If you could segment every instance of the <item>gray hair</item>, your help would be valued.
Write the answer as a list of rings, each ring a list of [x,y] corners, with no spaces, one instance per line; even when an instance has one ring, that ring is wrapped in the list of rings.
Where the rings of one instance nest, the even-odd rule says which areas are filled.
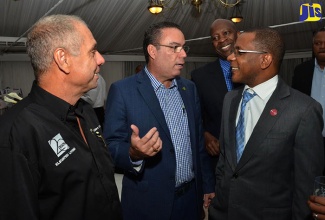
[[[58,48],[63,48],[65,49],[74,56],[79,55],[82,42],[82,38],[80,34],[77,30],[75,24],[77,23],[81,23],[87,26],[85,22],[80,18],[76,16],[70,15],[52,15],[45,17],[41,18],[38,22],[36,22],[29,33],[27,37],[27,52],[30,57],[32,66],[34,70],[35,78],[38,79],[40,75],[48,70],[50,66],[53,61],[53,55],[54,51]]]

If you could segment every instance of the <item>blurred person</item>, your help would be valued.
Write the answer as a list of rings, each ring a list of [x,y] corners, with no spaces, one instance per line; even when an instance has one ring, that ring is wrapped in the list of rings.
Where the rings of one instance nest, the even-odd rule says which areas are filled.
[[[142,71],[143,67],[140,63],[139,65],[137,65],[135,69],[135,73],[138,73]]]
[[[313,47],[312,47],[314,58],[299,65],[295,67],[292,83],[292,87],[312,97],[322,105],[323,111],[323,119],[325,122],[325,73],[324,69],[325,65],[325,28],[322,28],[314,32],[313,37]],[[324,140],[324,148],[325,146],[325,127],[322,132]]]
[[[202,109],[202,115],[205,143],[205,147],[211,158],[212,164],[215,169],[218,157],[220,152],[219,145],[219,139],[220,131],[223,100],[226,93],[239,86],[240,84],[233,83],[231,79],[232,75],[229,61],[227,61],[227,57],[231,54],[235,42],[237,38],[237,29],[234,23],[226,19],[217,19],[211,24],[210,31],[211,39],[216,52],[217,58],[214,62],[205,65],[191,72],[192,81],[196,84]]]
[[[99,122],[102,128],[103,128],[105,113],[104,107],[105,105],[105,101],[107,96],[106,89],[106,83],[104,78],[99,74],[98,73],[97,87],[88,91],[88,92],[84,94],[81,98],[90,104],[91,104],[97,116]]]
[[[208,155],[204,149],[200,107],[198,96],[194,83],[179,76],[184,65],[187,54],[189,48],[185,45],[185,38],[178,25],[170,22],[162,22],[151,25],[144,34],[143,48],[147,64],[141,72],[132,76],[112,84],[109,91],[106,106],[106,112],[104,136],[117,167],[122,168],[125,172],[122,187],[122,194],[121,198],[124,220],[178,220],[182,219],[191,220],[201,219],[203,202],[208,205],[209,201],[214,195],[214,173],[209,164]]]
[[[96,48],[96,41],[84,21],[75,16],[65,15],[51,15],[40,19],[32,28],[27,37],[27,50],[34,70],[35,78],[30,94],[9,110],[0,119],[0,172],[1,176],[0,187],[0,219],[49,220],[60,219],[83,219],[87,220],[122,219],[118,191],[115,183],[113,162],[101,137],[102,133],[92,106],[79,98],[87,91],[96,87],[100,67],[105,61]]]
[[[308,197],[313,191],[313,184],[315,176],[321,175],[324,165],[324,150],[321,132],[323,128],[322,111],[320,104],[313,99],[300,92],[289,87],[278,75],[285,49],[282,37],[276,30],[268,28],[247,31],[239,35],[235,44],[234,51],[227,59],[231,62],[233,82],[245,84],[245,86],[227,93],[224,101],[220,140],[221,151],[216,172],[216,194],[209,208],[209,220],[223,219],[234,220],[256,220],[265,219],[288,220],[311,219],[312,216],[307,204]]]

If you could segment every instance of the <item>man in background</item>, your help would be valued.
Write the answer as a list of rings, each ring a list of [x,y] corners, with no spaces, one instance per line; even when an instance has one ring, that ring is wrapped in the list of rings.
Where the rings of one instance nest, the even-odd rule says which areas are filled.
[[[324,71],[325,63],[325,28],[322,28],[314,32],[313,37],[313,47],[312,47],[314,58],[299,65],[295,67],[292,83],[292,87],[312,97],[322,105],[323,111],[323,119],[325,122],[325,69]],[[322,132],[324,140],[324,148],[325,146],[325,127]]]
[[[170,22],[161,22],[150,26],[144,35],[143,48],[147,64],[141,72],[112,84],[107,97],[105,126],[104,135],[117,167],[125,170],[124,175],[121,200],[124,220],[197,220],[201,218],[203,202],[208,205],[209,201],[214,195],[214,173],[209,164],[208,155],[204,149],[199,98],[194,83],[179,76],[189,49],[185,44],[185,38],[178,25]]]
[[[33,27],[27,37],[27,51],[30,57],[36,79],[33,84],[30,94],[4,114],[0,119],[0,219],[31,220],[49,220],[74,219],[97,220],[109,219],[122,220],[121,211],[118,193],[114,178],[114,168],[112,160],[102,139],[102,132],[92,106],[80,98],[85,92],[96,87],[100,67],[105,61],[96,48],[96,42],[86,24],[79,17],[67,15],[53,15],[40,19]]]
[[[324,167],[324,150],[321,132],[323,128],[322,112],[321,105],[313,99],[300,92],[289,87],[278,75],[285,49],[282,37],[276,30],[269,28],[263,28],[243,32],[239,35],[235,44],[234,51],[227,59],[231,62],[233,82],[245,84],[245,86],[227,93],[224,100],[220,139],[221,152],[216,171],[216,194],[209,208],[209,220],[255,220],[266,219],[287,220],[291,219],[298,220],[310,219],[312,216],[307,203],[309,196],[313,191],[313,185],[315,176],[321,175]]]
[[[90,90],[82,96],[82,99],[91,104],[96,114],[100,124],[103,129],[104,120],[105,110],[104,111],[105,100],[107,96],[106,87],[106,83],[103,77],[99,74],[98,73],[97,87],[93,89]]]
[[[217,55],[217,59],[215,61],[195,70],[191,74],[192,79],[196,86],[199,94],[202,110],[202,114],[205,143],[205,147],[211,158],[212,165],[215,169],[219,153],[219,139],[223,101],[225,94],[229,91],[238,86],[238,84],[234,84],[231,79],[232,73],[231,74],[230,64],[227,58],[231,53],[235,42],[237,38],[237,29],[232,21],[224,19],[216,19],[212,24],[210,30],[211,39]]]
[[[138,73],[142,71],[143,67],[140,63],[139,65],[137,65],[135,69],[135,73]]]

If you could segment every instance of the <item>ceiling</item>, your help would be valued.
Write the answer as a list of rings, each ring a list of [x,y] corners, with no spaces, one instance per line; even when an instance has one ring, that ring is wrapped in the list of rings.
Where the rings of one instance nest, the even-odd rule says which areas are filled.
[[[180,25],[191,49],[188,56],[199,57],[207,57],[215,55],[209,37],[208,39],[210,24],[217,18],[228,18],[232,15],[234,8],[226,8],[222,6],[218,0],[204,0],[199,14],[192,4],[181,5],[181,1],[185,2],[187,0],[178,0],[179,2],[174,8],[158,15],[151,15],[147,9],[148,5],[148,0],[0,0],[0,54],[19,53],[25,53],[24,45],[7,47],[1,40],[1,37],[26,37],[26,34],[31,27],[38,19],[47,14],[71,14],[80,16],[88,24],[98,43],[98,50],[102,53],[108,55],[121,55],[125,54],[132,55],[142,55],[142,42],[144,32],[150,24],[165,20],[172,21]],[[325,9],[325,0],[308,0],[304,1],[298,0],[245,0],[240,3],[241,14],[245,19],[240,23],[236,24],[239,30],[244,30],[251,27],[270,26],[276,28],[285,36],[286,46],[287,52],[296,52],[310,50],[311,46],[311,32],[325,25],[325,20],[322,19],[316,22],[299,22],[299,12],[300,4],[305,3],[320,3],[324,11]],[[235,0],[222,0],[232,4]]]

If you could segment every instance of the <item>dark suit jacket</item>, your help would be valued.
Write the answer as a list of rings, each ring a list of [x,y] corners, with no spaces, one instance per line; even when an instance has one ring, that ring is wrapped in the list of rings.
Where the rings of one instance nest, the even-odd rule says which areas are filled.
[[[323,126],[321,105],[313,99],[291,88],[279,78],[278,85],[265,107],[255,127],[238,164],[236,162],[236,147],[235,138],[236,116],[242,93],[242,89],[229,92],[226,96],[224,102],[222,126],[220,138],[221,146],[221,154],[217,168],[216,196],[213,200],[209,210],[209,219],[234,220],[253,220],[268,219],[273,220],[312,219],[307,203],[309,195],[313,194],[313,184],[315,176],[322,175],[324,163],[324,154],[323,139],[321,133]],[[277,109],[277,115],[273,116],[269,112],[273,109]]]
[[[149,78],[144,70],[139,73],[130,77],[112,84],[108,95],[106,109],[104,132],[105,138],[109,145],[109,149],[116,164],[116,166],[125,170],[122,189],[122,204],[124,219],[141,220],[151,219],[160,220],[164,220],[169,219],[172,209],[175,191],[175,182],[176,158],[171,137],[164,115],[152,86]],[[197,200],[192,203],[196,203],[200,214],[201,214],[203,202],[203,192],[208,193],[214,192],[215,177],[207,158],[208,156],[204,149],[200,107],[199,100],[194,83],[185,79],[177,78],[177,85],[186,109],[188,119],[195,177],[195,183],[197,190]],[[141,138],[153,127],[157,128],[163,144],[162,149],[156,156],[145,159],[139,172],[135,171],[129,157],[130,138],[132,130],[130,128],[131,123],[138,126]]]
[[[292,87],[310,96],[311,95],[312,81],[314,72],[315,64],[315,59],[314,59],[307,61],[295,67],[294,74],[292,82]]]
[[[222,69],[218,58],[216,61],[207,64],[191,72],[192,81],[195,83],[199,94],[202,110],[203,127],[205,131],[208,131],[218,139],[219,139],[223,101],[225,95],[228,91]],[[235,89],[240,84],[234,84]]]

